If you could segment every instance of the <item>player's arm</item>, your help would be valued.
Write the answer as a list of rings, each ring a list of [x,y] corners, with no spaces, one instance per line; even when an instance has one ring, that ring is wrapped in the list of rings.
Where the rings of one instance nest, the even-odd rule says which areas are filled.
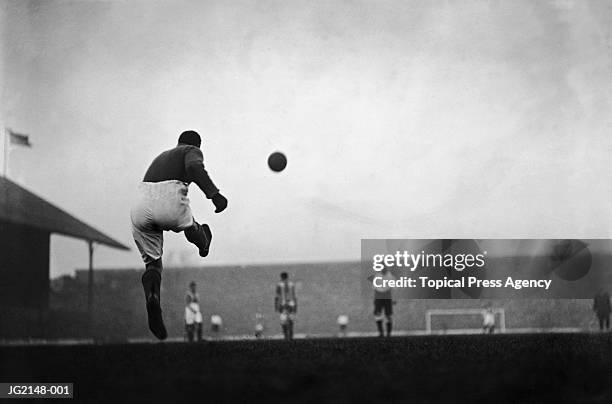
[[[227,199],[219,193],[219,189],[215,185],[205,169],[203,162],[203,155],[201,150],[196,147],[190,147],[185,156],[185,169],[187,173],[189,181],[195,182],[202,191],[203,191],[207,198],[212,200],[216,208],[215,212],[218,213],[224,210],[227,206]]]

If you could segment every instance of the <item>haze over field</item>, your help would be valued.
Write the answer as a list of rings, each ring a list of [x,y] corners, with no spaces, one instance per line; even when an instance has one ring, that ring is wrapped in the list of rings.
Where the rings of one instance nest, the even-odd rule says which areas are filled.
[[[138,267],[142,264],[131,238],[128,205],[152,157],[173,146],[180,131],[193,128],[203,134],[206,163],[211,176],[230,201],[229,209],[219,216],[194,185],[190,196],[196,218],[210,223],[215,236],[208,264],[359,259],[360,238],[517,238],[605,238],[610,237],[612,185],[609,163],[612,150],[612,4],[608,1],[355,1],[351,2],[261,1],[30,1],[0,0],[2,80],[1,125],[31,136],[33,149],[15,148],[10,153],[9,177],[134,249],[129,254],[99,247],[95,266]],[[83,242],[55,236],[52,240],[52,277],[87,265],[87,248]],[[169,263],[202,264],[180,235],[168,235],[165,247]],[[282,149],[290,159],[286,171],[277,175],[266,168],[267,155]]]

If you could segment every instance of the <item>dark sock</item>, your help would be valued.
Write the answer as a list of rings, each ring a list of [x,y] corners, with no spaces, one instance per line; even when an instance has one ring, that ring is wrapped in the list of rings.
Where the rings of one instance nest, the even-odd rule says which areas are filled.
[[[383,328],[383,324],[382,320],[377,320],[376,322],[379,333],[379,336],[384,336]]]
[[[390,321],[389,320],[386,324],[387,336],[390,336],[391,335],[392,327],[392,322]]]
[[[161,304],[160,289],[161,281],[162,261],[161,258],[146,265],[146,269],[141,279],[145,295],[149,327],[152,332],[158,339],[163,340],[167,338],[167,332],[163,322],[161,311]]]
[[[200,256],[205,257],[207,256],[212,238],[212,232],[211,234],[210,229],[206,224],[202,225],[193,220],[193,225],[183,231],[185,236],[188,241],[198,247]],[[201,236],[204,234],[204,237]]]
[[[141,278],[146,300],[148,300],[153,293],[160,297],[161,271],[161,259],[160,259],[146,265],[146,269]]]
[[[197,245],[197,240],[196,238],[198,234],[200,225],[194,220],[193,225],[188,228],[184,230],[184,234],[187,240],[192,243]]]

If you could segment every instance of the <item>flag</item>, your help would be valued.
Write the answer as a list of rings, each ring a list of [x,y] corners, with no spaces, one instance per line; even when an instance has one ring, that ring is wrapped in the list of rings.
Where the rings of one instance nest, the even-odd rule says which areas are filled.
[[[8,130],[10,144],[20,145],[21,146],[30,147],[32,146],[29,140],[29,136],[13,132],[14,131]]]

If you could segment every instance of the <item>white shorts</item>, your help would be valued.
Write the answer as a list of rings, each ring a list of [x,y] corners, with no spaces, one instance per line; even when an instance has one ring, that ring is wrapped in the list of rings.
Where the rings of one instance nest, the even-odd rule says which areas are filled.
[[[285,324],[289,322],[290,321],[295,321],[295,302],[291,301],[290,301],[282,305],[281,304],[280,317],[279,315],[281,324]]]
[[[187,197],[188,185],[180,181],[172,180],[155,183],[147,182],[140,183],[138,189],[138,198],[133,205],[131,211],[132,235],[145,263],[150,263],[162,257],[163,251],[163,231],[170,231],[179,232],[193,225],[193,218]]]
[[[485,316],[483,320],[483,327],[491,327],[495,326],[495,317],[493,316]]]
[[[188,326],[189,325],[196,323],[202,323],[202,317],[198,303],[191,303],[186,307],[185,308],[185,322]]]

